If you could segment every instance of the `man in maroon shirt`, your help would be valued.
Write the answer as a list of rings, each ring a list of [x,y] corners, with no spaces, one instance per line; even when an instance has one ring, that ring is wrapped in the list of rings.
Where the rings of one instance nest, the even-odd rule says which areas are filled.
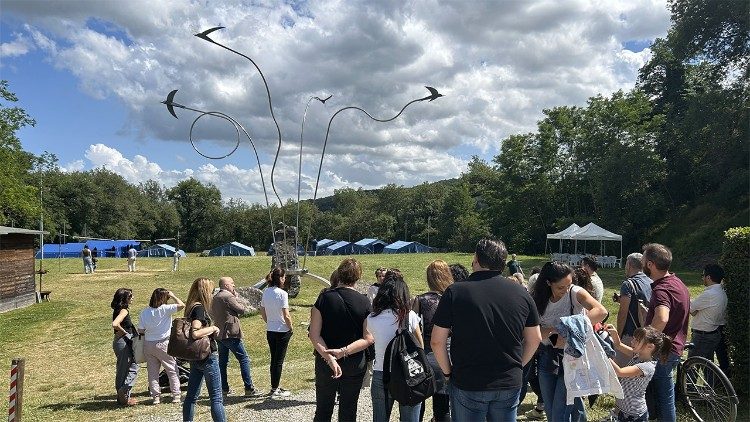
[[[666,363],[657,362],[656,369],[651,382],[657,401],[656,408],[656,415],[659,421],[675,422],[676,417],[674,383],[672,373],[678,363],[686,341],[690,308],[690,296],[687,288],[677,276],[669,271],[672,260],[672,254],[670,249],[663,245],[654,243],[644,245],[642,261],[644,273],[653,280],[651,301],[645,323],[669,336],[673,340],[671,353]]]

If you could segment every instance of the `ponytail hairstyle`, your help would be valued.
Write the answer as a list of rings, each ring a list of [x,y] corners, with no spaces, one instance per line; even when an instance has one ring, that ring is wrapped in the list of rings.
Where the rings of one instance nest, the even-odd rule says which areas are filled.
[[[552,291],[549,283],[554,283],[558,282],[569,275],[573,273],[573,269],[567,264],[557,261],[549,261],[543,265],[541,269],[533,290],[532,296],[540,316],[544,314],[548,305],[549,301],[552,296]]]
[[[648,344],[653,344],[655,347],[654,356],[663,364],[665,364],[671,352],[672,344],[672,339],[667,335],[657,330],[651,326],[647,326],[636,329],[633,335],[634,339]]]
[[[266,281],[269,286],[283,288],[285,280],[285,271],[281,266],[277,266],[266,275]]]

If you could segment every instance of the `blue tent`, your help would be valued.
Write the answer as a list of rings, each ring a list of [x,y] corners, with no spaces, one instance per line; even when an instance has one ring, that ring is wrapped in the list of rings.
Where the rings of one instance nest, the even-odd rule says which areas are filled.
[[[397,241],[384,247],[383,253],[425,253],[430,252],[430,248],[418,242]]]
[[[44,258],[71,258],[80,257],[85,243],[68,243],[66,244],[44,244],[43,251],[44,249]],[[37,251],[35,258],[40,260],[41,256],[41,251]]]
[[[83,244],[88,245],[96,257],[127,257],[127,252],[132,246],[138,251],[141,247],[141,242],[134,240],[88,240]]]
[[[315,247],[315,255],[322,254],[320,255],[325,254],[325,249],[329,246],[334,244],[337,243],[335,240],[327,239],[328,238],[317,241]]]
[[[183,257],[187,256],[185,252],[181,250],[177,250],[173,247],[169,245],[165,244],[155,244],[145,249],[139,250],[137,256],[140,257],[173,257],[176,253]]]
[[[208,256],[255,256],[256,254],[254,248],[250,247],[238,242],[231,242],[215,248],[210,250]]]
[[[354,253],[353,249],[353,245],[351,242],[343,241],[338,242],[329,246],[325,250],[325,255],[349,255]]]
[[[388,244],[381,240],[373,238],[366,238],[354,243],[354,253],[359,254],[373,254],[382,253],[384,247]]]

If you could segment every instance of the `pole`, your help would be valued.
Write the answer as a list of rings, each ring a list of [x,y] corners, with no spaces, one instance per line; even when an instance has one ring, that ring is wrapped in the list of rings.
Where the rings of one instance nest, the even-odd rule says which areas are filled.
[[[16,358],[12,360],[11,369],[11,375],[9,401],[9,407],[8,422],[19,422],[22,420],[23,388],[23,384],[25,368],[25,358]]]
[[[40,266],[39,273],[40,277],[39,282],[39,291],[42,292],[42,276],[43,266],[44,252],[43,233],[44,229],[43,220],[43,179],[42,166],[40,162],[39,172],[40,178]]]

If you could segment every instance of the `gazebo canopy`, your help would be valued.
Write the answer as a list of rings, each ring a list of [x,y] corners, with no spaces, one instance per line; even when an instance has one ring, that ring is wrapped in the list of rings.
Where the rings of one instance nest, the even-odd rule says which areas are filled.
[[[590,223],[574,232],[571,239],[576,240],[595,240],[622,241],[622,236],[611,232],[593,223]]]
[[[574,223],[565,229],[559,232],[551,234],[547,234],[547,239],[571,239],[571,236],[577,231],[581,229],[581,227]]]

